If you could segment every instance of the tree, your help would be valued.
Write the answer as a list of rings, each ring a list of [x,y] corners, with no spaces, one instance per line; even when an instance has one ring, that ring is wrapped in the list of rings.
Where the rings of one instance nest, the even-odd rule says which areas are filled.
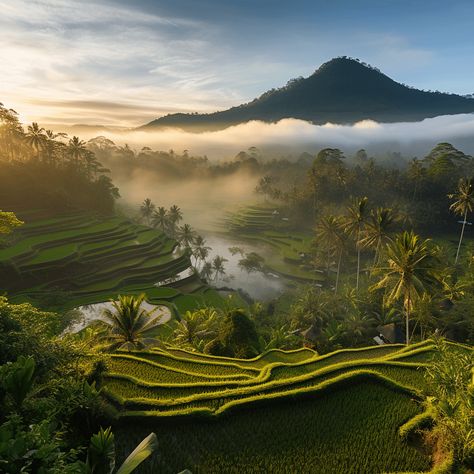
[[[374,211],[371,211],[369,218],[366,223],[360,242],[360,246],[371,248],[375,251],[374,260],[374,265],[376,265],[379,257],[380,249],[387,243],[391,241],[391,235],[395,228],[398,222],[398,216],[392,209],[384,208],[378,208]]]
[[[212,247],[207,246],[204,238],[200,235],[196,235],[193,244],[193,255],[196,261],[195,262],[196,266],[199,261],[204,263],[210,252]]]
[[[86,143],[78,138],[77,136],[73,136],[69,141],[67,147],[67,152],[70,158],[77,168],[79,166],[80,162],[84,156],[87,150],[86,147]]]
[[[212,261],[212,267],[214,271],[214,280],[216,281],[218,280],[220,276],[224,275],[225,273],[224,263],[227,262],[227,259],[221,256],[217,255],[216,255]]]
[[[361,235],[364,230],[366,222],[368,218],[368,198],[366,197],[354,199],[351,205],[347,209],[348,214],[345,219],[345,228],[349,235],[354,236],[357,253],[357,264],[356,287],[357,291],[359,288],[360,265],[361,245]]]
[[[176,227],[178,224],[183,218],[182,212],[180,208],[176,205],[174,205],[169,208],[168,214],[170,225],[170,230],[172,235],[174,236],[176,231]]]
[[[249,274],[255,272],[262,271],[265,259],[260,255],[255,252],[251,252],[245,255],[245,257],[239,260],[238,265],[241,269],[245,270]]]
[[[385,293],[384,304],[388,306],[401,300],[403,304],[405,315],[406,345],[410,343],[409,323],[413,307],[423,294],[428,293],[430,286],[437,282],[438,276],[434,264],[434,253],[429,244],[429,240],[423,240],[412,232],[405,231],[395,237],[394,241],[387,244],[387,250],[386,265],[377,269],[382,275],[381,279],[371,287],[372,291],[383,289]]]
[[[209,282],[212,277],[214,272],[213,268],[213,264],[211,262],[205,261],[200,271],[200,278],[201,278],[206,281]]]
[[[333,216],[327,216],[322,218],[321,218],[316,228],[316,237],[317,241],[322,243],[327,249],[328,253],[328,271],[329,269],[329,259],[332,254],[337,254],[337,269],[335,287],[335,293],[337,293],[340,273],[342,257],[346,247],[346,235],[343,228],[342,221],[340,218]]]
[[[449,194],[448,197],[455,202],[450,205],[450,210],[463,218],[461,232],[457,249],[455,261],[457,265],[461,246],[467,221],[467,215],[472,212],[474,205],[474,190],[470,179],[460,179],[457,190],[454,194]]]
[[[45,130],[41,127],[39,127],[38,123],[34,122],[27,128],[27,133],[25,137],[26,138],[26,142],[35,152],[38,158],[39,154],[44,148],[46,140]]]
[[[426,171],[421,161],[415,158],[410,162],[407,172],[407,175],[410,180],[414,182],[412,199],[415,201],[416,194],[419,187],[422,182],[426,176]]]
[[[24,224],[24,222],[18,219],[13,212],[5,212],[0,210],[0,236],[3,235],[10,234],[15,228],[20,226]]]
[[[212,308],[206,308],[195,311],[186,311],[183,317],[178,323],[173,333],[173,340],[177,345],[184,346],[202,351],[204,348],[204,340],[209,338],[215,336],[216,332],[217,315],[217,311]]]
[[[473,414],[474,398],[474,365],[472,355],[464,352],[455,351],[445,340],[438,337],[435,341],[436,355],[425,371],[425,377],[428,384],[430,395],[425,402],[428,413],[432,419],[433,425],[430,435],[431,440],[434,441],[436,457],[443,459],[451,459],[453,470],[448,472],[470,472],[474,465],[474,418]]]
[[[176,234],[177,239],[180,245],[190,249],[197,235],[193,228],[189,224],[185,224],[178,228]]]
[[[275,177],[268,175],[261,177],[255,189],[255,192],[259,194],[263,194],[265,199],[265,201],[267,201],[267,197],[272,195],[273,191],[273,186],[277,181]]]
[[[150,225],[150,220],[156,208],[150,198],[146,198],[143,202],[140,208],[140,212],[143,218],[144,218],[148,225]]]
[[[138,296],[119,296],[117,301],[112,301],[113,310],[106,309],[103,314],[107,328],[107,333],[104,339],[109,343],[108,349],[113,350],[120,349],[133,350],[142,349],[150,345],[157,345],[157,340],[151,336],[159,325],[160,327],[160,316],[152,315],[155,310],[149,311],[142,308],[142,305],[145,301],[145,293]]]
[[[154,210],[151,218],[153,227],[159,227],[162,232],[166,232],[169,227],[170,223],[170,221],[169,216],[167,210],[163,207],[161,206]]]
[[[218,338],[224,353],[232,357],[243,358],[253,357],[257,355],[260,349],[258,335],[254,324],[250,318],[248,317],[243,309],[236,309],[228,312],[220,329]]]

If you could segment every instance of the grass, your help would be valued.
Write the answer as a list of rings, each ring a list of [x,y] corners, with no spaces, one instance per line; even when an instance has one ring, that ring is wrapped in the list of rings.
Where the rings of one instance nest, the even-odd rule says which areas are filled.
[[[430,340],[413,346],[393,345],[343,350],[320,356],[307,348],[289,352],[274,350],[249,360],[210,356],[172,347],[112,356],[104,382],[103,392],[119,412],[116,424],[119,453],[125,453],[133,444],[153,430],[157,433],[162,448],[158,457],[144,465],[140,472],[178,472],[186,468],[193,472],[240,473],[266,472],[277,473],[295,472],[338,473],[425,471],[430,470],[430,457],[400,436],[399,431],[408,421],[422,412],[418,399],[429,392],[422,372],[435,355]],[[452,344],[451,350],[460,352],[471,351],[469,347]]]
[[[197,277],[192,276],[162,287],[155,287],[158,282],[166,280],[190,267],[189,258],[175,251],[176,243],[157,230],[138,225],[119,217],[101,217],[90,214],[76,213],[53,218],[33,219],[34,213],[29,211],[25,224],[14,233],[12,244],[0,250],[0,284],[13,303],[28,302],[49,310],[64,311],[77,306],[102,302],[114,298],[119,294],[137,294],[145,292],[150,303],[169,305],[181,312],[208,304],[216,306],[224,306],[224,299],[216,292],[206,288]]]

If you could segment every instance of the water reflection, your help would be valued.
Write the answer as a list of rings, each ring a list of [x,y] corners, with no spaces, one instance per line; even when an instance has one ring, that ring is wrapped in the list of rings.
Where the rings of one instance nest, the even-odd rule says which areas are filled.
[[[239,267],[238,263],[243,257],[239,254],[233,255],[228,249],[232,247],[239,247],[244,253],[255,252],[264,255],[266,249],[262,246],[257,245],[240,241],[226,236],[222,236],[214,234],[205,235],[207,245],[212,248],[209,259],[211,259],[218,254],[228,260],[224,265],[226,274],[216,282],[210,282],[218,287],[228,287],[234,289],[242,289],[253,298],[259,300],[269,300],[281,294],[289,285],[288,281],[273,273],[264,273],[258,272],[248,273]]]

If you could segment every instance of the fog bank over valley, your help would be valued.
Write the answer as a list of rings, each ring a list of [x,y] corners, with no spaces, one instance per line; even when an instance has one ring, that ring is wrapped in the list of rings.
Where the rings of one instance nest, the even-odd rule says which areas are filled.
[[[55,127],[70,134],[76,134],[87,140],[102,134],[119,145],[127,144],[137,151],[146,146],[155,149],[164,150],[173,149],[179,152],[186,149],[193,155],[205,155],[211,159],[219,161],[231,159],[240,151],[256,145],[267,155],[276,157],[308,151],[315,154],[319,149],[327,147],[339,147],[346,153],[352,153],[361,148],[365,148],[371,154],[400,151],[404,155],[423,157],[438,141],[448,142],[470,154],[474,154],[474,114],[443,115],[418,122],[382,123],[367,120],[351,125],[343,125],[328,123],[324,125],[313,125],[302,120],[286,119],[273,124],[255,121],[214,132],[192,133],[174,129],[166,129],[148,132],[137,130],[120,130],[104,127],[79,126],[69,127]]]

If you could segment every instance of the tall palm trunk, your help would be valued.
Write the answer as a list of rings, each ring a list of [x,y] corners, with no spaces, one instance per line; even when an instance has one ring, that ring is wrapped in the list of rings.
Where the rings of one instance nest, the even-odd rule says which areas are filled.
[[[459,256],[460,250],[462,243],[467,217],[467,208],[466,208],[463,219],[462,228],[458,245],[455,261],[455,264],[457,264]]]
[[[359,286],[360,264],[360,246],[359,242],[360,238],[360,223],[359,225],[357,235],[357,240],[356,244],[357,248],[357,268],[356,285],[356,289],[358,292]]]
[[[410,314],[411,300],[410,296],[408,296],[407,305],[405,310],[406,316],[406,345],[409,345],[410,343],[409,323],[410,318]]]
[[[337,270],[335,286],[335,293],[337,293],[339,281],[340,271],[341,264],[342,258],[342,250],[341,248],[339,255],[338,265]]]

